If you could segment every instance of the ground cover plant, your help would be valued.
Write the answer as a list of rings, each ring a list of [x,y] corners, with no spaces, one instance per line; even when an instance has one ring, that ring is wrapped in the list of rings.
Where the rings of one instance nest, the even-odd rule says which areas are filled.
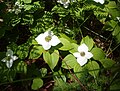
[[[0,0],[0,61],[0,90],[3,91],[65,91],[120,91],[120,51],[120,5],[120,0]]]

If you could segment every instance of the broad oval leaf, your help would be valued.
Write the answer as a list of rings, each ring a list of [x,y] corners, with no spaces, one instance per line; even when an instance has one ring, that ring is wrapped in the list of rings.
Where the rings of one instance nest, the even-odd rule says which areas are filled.
[[[74,43],[70,44],[74,47],[70,50],[68,51],[71,53],[77,52],[78,50],[78,45]]]
[[[31,88],[34,90],[36,90],[43,86],[43,80],[40,78],[36,78],[32,80],[34,81],[33,82]]]
[[[43,57],[45,61],[49,66],[51,69],[55,69],[54,68],[57,64],[59,60],[59,54],[58,50],[55,50],[51,55],[49,52],[45,52],[43,53]]]
[[[83,71],[81,66],[79,66],[81,65],[77,63],[74,67],[74,71],[77,77],[80,78],[82,75],[82,71]]]
[[[50,66],[51,64],[51,56],[49,52],[47,51],[45,52],[43,52],[43,57],[46,63]]]
[[[120,43],[120,25],[117,24],[112,34],[114,36],[115,36],[117,42]]]
[[[60,40],[63,45],[60,49],[59,47],[60,50],[65,50],[65,51],[69,50],[73,48],[71,44],[68,40],[64,38],[60,38]]]
[[[59,60],[59,54],[58,50],[55,50],[51,55],[51,64],[49,64],[50,68],[53,69],[54,69],[54,68],[57,64]]]
[[[66,69],[69,69],[74,68],[74,67],[77,63],[77,61],[75,57],[71,54],[67,55],[62,61],[62,67]]]
[[[72,43],[76,43],[76,41],[67,36],[63,33],[61,33],[59,34],[61,38],[65,38],[66,39]]]
[[[42,46],[34,46],[31,51],[30,54],[29,59],[36,59],[40,57],[44,50]]]
[[[100,61],[104,68],[108,68],[112,67],[115,63],[116,62],[110,59],[106,59],[108,58],[104,59],[101,59]]]
[[[91,51],[92,55],[93,53],[93,58],[96,60],[100,60],[105,58],[105,54],[103,50],[99,48],[93,48]]]
[[[99,68],[99,64],[95,61],[90,61],[90,63],[89,61],[87,65],[86,63],[86,65],[89,71],[89,74],[93,76],[95,79],[97,75],[98,75],[100,67]]]
[[[87,36],[83,38],[81,42],[81,44],[85,43],[88,47],[89,51],[93,48],[94,42],[92,38],[88,36]]]

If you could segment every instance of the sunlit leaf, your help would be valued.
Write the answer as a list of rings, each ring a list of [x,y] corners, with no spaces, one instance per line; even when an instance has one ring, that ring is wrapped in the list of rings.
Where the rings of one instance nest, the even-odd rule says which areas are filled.
[[[36,90],[43,86],[43,80],[40,78],[36,78],[32,80],[34,81],[33,82],[31,88],[34,90]]]
[[[120,42],[120,26],[117,24],[112,34],[117,40],[116,40],[119,44]]]
[[[84,43],[88,46],[89,50],[91,50],[94,44],[94,42],[92,38],[88,36],[87,36],[82,39],[81,44]]]
[[[77,63],[76,58],[71,54],[68,55],[64,58],[62,62],[62,66],[63,68],[68,69],[74,68],[74,67]]]
[[[78,46],[80,46],[74,43],[71,43],[71,44],[73,48],[68,51],[71,53],[73,53],[78,51]]]
[[[81,66],[79,65],[81,64],[76,63],[74,67],[74,71],[77,77],[80,78],[82,75],[82,71],[83,71]]]
[[[51,55],[51,62],[50,63],[52,64],[49,64],[50,68],[54,69],[54,68],[57,64],[59,60],[59,53],[56,49]]]
[[[64,51],[69,50],[73,48],[71,44],[68,40],[64,38],[60,38],[60,40],[63,45],[60,49],[59,47],[60,50],[66,50]]]
[[[32,5],[24,5],[25,10],[29,10],[35,6]]]
[[[51,57],[50,53],[46,51],[46,52],[43,53],[43,57],[46,63],[49,65],[51,64]]]
[[[105,58],[105,54],[103,50],[100,48],[93,48],[91,51],[92,55],[93,53],[93,58],[96,60],[100,60]]]
[[[94,61],[90,61],[90,63],[89,61],[87,65],[86,65],[89,71],[89,75],[90,73],[93,77],[97,78],[95,77],[98,76],[99,70],[100,68],[98,63]]]
[[[105,23],[103,30],[104,29],[106,29],[108,31],[113,31],[117,23],[116,21],[112,20],[108,21]]]
[[[57,64],[59,60],[59,53],[56,49],[51,55],[49,52],[45,52],[43,53],[43,57],[45,61],[49,66],[51,69],[55,69],[54,68]]]
[[[120,11],[118,9],[115,1],[109,1],[108,5],[107,6],[109,10],[109,14],[114,18],[118,17],[119,15],[120,17]]]
[[[25,3],[31,3],[32,0],[20,0],[23,1]]]
[[[62,33],[58,34],[62,37],[60,38],[65,38],[66,39],[72,43],[76,43],[76,41],[71,39],[69,39],[71,38]]]

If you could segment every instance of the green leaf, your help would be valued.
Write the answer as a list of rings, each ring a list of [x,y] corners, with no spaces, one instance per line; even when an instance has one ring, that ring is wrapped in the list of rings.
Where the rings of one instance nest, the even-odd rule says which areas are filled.
[[[24,63],[26,62],[20,61],[17,66],[17,70],[18,72],[22,72],[27,73],[27,64]]]
[[[43,78],[47,73],[47,69],[46,68],[42,68],[40,69],[42,76]]]
[[[36,78],[32,80],[34,81],[33,82],[31,88],[34,90],[36,90],[43,86],[43,82],[41,78]]]
[[[117,40],[116,40],[119,44],[120,42],[120,26],[118,25],[117,25],[114,30],[112,34],[112,35],[116,37]]]
[[[45,52],[43,52],[43,57],[46,63],[50,66],[51,64],[51,56],[49,52],[47,51]]]
[[[100,48],[93,48],[91,51],[92,55],[93,53],[93,58],[96,60],[100,60],[105,58],[105,54],[103,50]]]
[[[76,43],[76,41],[71,39],[69,39],[71,38],[62,33],[60,33],[60,37],[63,38],[64,38],[71,42],[72,43]]]
[[[112,20],[108,21],[107,21],[104,26],[103,31],[104,29],[108,31],[113,31],[113,30],[115,27],[117,23],[116,21]]]
[[[120,11],[119,11],[115,1],[110,1],[107,6],[109,10],[109,14],[114,18],[118,17],[119,15],[120,17]]]
[[[117,36],[120,32],[120,27],[117,23],[117,25],[114,30],[112,34],[113,36]]]
[[[60,40],[63,45],[61,48],[58,49],[63,50],[65,51],[69,50],[73,48],[71,44],[68,40],[64,38],[60,38]]]
[[[74,67],[74,71],[77,77],[80,78],[82,75],[82,71],[83,71],[81,66],[79,66],[81,65],[77,63]]]
[[[74,43],[71,44],[73,48],[70,50],[68,51],[71,53],[77,52],[78,50],[78,45]]]
[[[49,66],[51,69],[55,69],[53,68],[57,65],[59,58],[59,53],[56,49],[50,56],[50,53],[49,52],[45,52],[43,53],[43,57],[45,61]]]
[[[53,77],[55,81],[55,85],[57,86],[62,82],[66,82],[66,78],[64,74],[63,76],[62,70],[61,72],[61,68],[59,71],[55,72],[54,73],[54,77]]]
[[[100,68],[98,63],[94,61],[90,61],[90,63],[89,61],[87,65],[86,63],[86,65],[89,71],[89,74],[93,76],[94,78],[98,75],[99,71]]]
[[[54,86],[54,90],[55,88],[55,87],[59,87],[63,89],[57,89],[52,91],[62,91],[65,86],[66,88],[65,83],[66,85],[66,79],[65,75],[60,75],[60,71],[59,74],[57,73],[59,72],[54,72],[54,75],[58,75],[56,76],[54,78],[55,83]]]
[[[25,3],[31,3],[32,0],[20,0],[23,1]]]
[[[112,67],[115,63],[116,62],[110,59],[106,59],[108,58],[100,60],[101,64],[105,67],[103,68],[107,68]]]
[[[66,69],[69,69],[74,68],[74,67],[77,63],[77,61],[75,57],[71,54],[67,55],[63,60],[62,63],[62,67]]]
[[[25,11],[29,10],[35,6],[31,5],[25,5],[27,4],[24,5]]]
[[[87,36],[83,38],[81,42],[81,44],[85,43],[88,47],[89,49],[89,51],[93,48],[94,42],[92,38],[88,36]]]
[[[58,50],[55,50],[51,55],[52,60],[51,61],[50,63],[52,64],[49,64],[50,68],[53,69],[54,69],[54,68],[57,64],[59,60],[59,54]]]
[[[44,50],[42,46],[34,46],[31,51],[30,54],[29,59],[36,59],[40,57]]]

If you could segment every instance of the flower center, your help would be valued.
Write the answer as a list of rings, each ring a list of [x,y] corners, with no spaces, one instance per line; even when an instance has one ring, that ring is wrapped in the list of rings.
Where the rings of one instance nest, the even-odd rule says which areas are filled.
[[[10,61],[11,57],[12,56],[7,56],[6,59],[8,61]]]
[[[80,54],[82,57],[85,56],[85,52],[80,52]]]
[[[45,37],[45,39],[48,43],[52,38],[52,37],[48,35],[48,36]]]

